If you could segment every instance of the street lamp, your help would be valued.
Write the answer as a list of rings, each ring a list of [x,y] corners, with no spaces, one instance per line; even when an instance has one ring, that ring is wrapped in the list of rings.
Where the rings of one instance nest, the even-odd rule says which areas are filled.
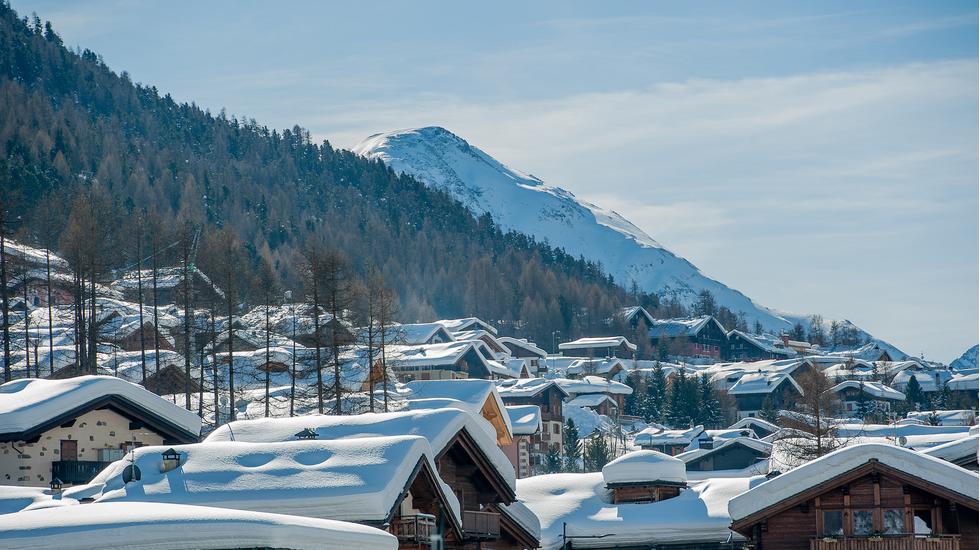
[[[49,484],[52,493],[55,494],[62,492],[63,482],[59,478],[55,477]]]

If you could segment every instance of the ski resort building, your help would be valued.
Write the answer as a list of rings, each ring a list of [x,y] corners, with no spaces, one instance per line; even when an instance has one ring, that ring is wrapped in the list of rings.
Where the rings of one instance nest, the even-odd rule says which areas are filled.
[[[84,376],[63,380],[21,379],[0,386],[0,474],[5,485],[46,486],[56,478],[66,485],[86,483],[105,467],[134,448],[146,445],[168,445],[198,441],[202,420],[196,415],[136,385],[118,378],[106,376]]]
[[[730,501],[729,510],[733,522],[732,529],[751,541],[754,548],[775,548],[791,550],[861,550],[875,548],[902,550],[958,550],[978,547],[978,478],[976,473],[933,457],[892,445],[858,444],[833,452],[755,486]]]

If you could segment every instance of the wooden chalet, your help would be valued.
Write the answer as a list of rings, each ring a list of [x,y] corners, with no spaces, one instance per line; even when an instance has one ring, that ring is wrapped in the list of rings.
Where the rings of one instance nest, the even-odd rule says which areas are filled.
[[[533,405],[539,407],[541,427],[539,431],[530,436],[530,459],[532,468],[543,465],[548,449],[556,445],[560,454],[562,452],[564,419],[562,411],[563,401],[570,396],[554,381],[541,378],[497,381],[498,394],[506,406]]]
[[[621,336],[612,336],[610,337],[597,337],[581,338],[574,341],[561,343],[558,347],[562,353],[569,353],[590,358],[616,357],[624,359],[631,359],[635,358],[637,346]]]
[[[677,459],[684,461],[687,470],[701,472],[728,470],[744,470],[757,465],[761,462],[767,460],[771,452],[772,445],[752,438],[743,437],[724,440],[701,440],[699,448],[677,455]]]
[[[723,326],[712,316],[703,316],[692,318],[683,318],[655,320],[649,329],[650,344],[656,348],[663,347],[668,351],[669,355],[700,358],[720,359],[724,350],[728,348],[728,336]]]
[[[201,421],[196,415],[136,385],[115,377],[101,376],[82,376],[74,378],[55,380],[22,379],[4,384],[0,390],[8,399],[0,400],[0,424],[6,427],[0,435],[0,476],[7,485],[45,486],[56,477],[66,484],[87,483],[108,464],[122,457],[125,451],[135,446],[155,444],[166,445],[198,441]]]
[[[794,351],[773,345],[761,338],[736,330],[730,330],[727,336],[727,345],[722,355],[727,361],[754,361],[770,359],[784,359],[797,355]]]
[[[922,454],[893,445],[863,444],[844,448],[775,477],[732,499],[729,504],[733,530],[748,538],[755,549],[822,550],[956,550],[978,548],[978,478],[976,473]]]
[[[610,491],[611,504],[657,502],[678,496],[688,486],[684,463],[677,458],[653,450],[643,450],[628,453],[604,465],[602,472],[606,487]]]
[[[738,380],[727,392],[735,398],[737,411],[739,418],[756,416],[763,408],[765,401],[769,400],[775,409],[790,409],[797,398],[802,395],[803,391],[790,374],[783,372],[770,372],[762,371],[742,375]]]

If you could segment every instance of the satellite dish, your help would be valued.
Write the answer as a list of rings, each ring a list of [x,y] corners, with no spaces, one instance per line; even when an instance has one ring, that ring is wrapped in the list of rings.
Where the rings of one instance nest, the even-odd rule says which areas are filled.
[[[897,441],[898,445],[904,447],[908,444],[908,440],[906,436],[898,436]]]
[[[124,483],[128,483],[134,481],[139,481],[141,478],[141,472],[139,468],[135,464],[131,464],[125,467],[122,473]]]

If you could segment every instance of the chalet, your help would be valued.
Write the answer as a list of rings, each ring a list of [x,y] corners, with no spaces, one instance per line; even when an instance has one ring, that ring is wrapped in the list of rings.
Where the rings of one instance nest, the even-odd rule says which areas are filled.
[[[723,357],[730,361],[755,361],[769,359],[783,359],[795,356],[795,352],[778,346],[759,335],[753,335],[737,330],[733,330],[727,333],[727,344]]]
[[[517,405],[506,407],[506,411],[509,416],[513,432],[513,441],[508,445],[500,446],[514,466],[516,474],[519,479],[531,476],[532,472],[531,452],[535,435],[539,438],[542,429],[541,410],[537,405]]]
[[[439,323],[415,323],[413,324],[399,324],[394,326],[391,330],[391,335],[386,337],[391,343],[395,343],[409,345],[414,345],[437,344],[451,342],[455,339],[445,326]],[[366,337],[362,336],[360,341],[366,341]]]
[[[618,317],[628,326],[635,331],[642,325],[647,328],[651,327],[655,322],[654,318],[643,306],[629,306],[621,309],[618,313]]]
[[[626,360],[615,357],[609,357],[601,359],[593,359],[587,358],[577,359],[568,365],[564,373],[570,378],[576,378],[585,375],[597,375],[609,380],[624,381],[627,375],[628,367]]]
[[[759,484],[728,502],[733,530],[751,540],[753,547],[810,550],[852,550],[873,548],[955,550],[978,547],[978,474],[941,460],[892,445],[880,444],[860,444],[840,449]]]
[[[954,375],[951,379],[946,382],[946,388],[949,389],[951,402],[947,404],[955,407],[977,409],[980,404],[978,401],[978,391],[980,391],[980,375],[975,374],[960,374]]]
[[[498,337],[497,341],[506,346],[511,357],[525,360],[527,363],[529,376],[537,376],[547,372],[546,352],[533,343],[529,342],[525,339],[520,339],[509,337]]]
[[[832,394],[836,394],[843,405],[846,414],[858,413],[863,400],[868,404],[867,411],[889,412],[893,404],[905,402],[905,394],[889,387],[879,382],[847,380],[834,386],[827,391]]]
[[[390,346],[386,349],[388,362],[400,379],[405,381],[420,380],[437,380],[467,378],[476,378],[491,379],[493,374],[489,359],[481,351],[479,345],[473,342],[453,342],[416,346]]]
[[[349,439],[298,439],[293,441],[270,443],[214,442],[168,447],[144,447],[133,453],[131,461],[117,461],[100,476],[106,490],[94,498],[96,503],[119,502],[148,502],[182,504],[202,504],[224,508],[354,522],[386,530],[399,538],[401,548],[427,547],[432,535],[439,534],[448,543],[462,541],[462,529],[459,502],[440,480],[428,441],[422,436],[403,435]],[[126,481],[125,471],[131,462],[142,472],[139,479]],[[177,458],[169,465],[161,457],[163,452],[172,452]],[[297,474],[281,475],[285,468]]]
[[[493,381],[480,379],[456,379],[454,380],[422,380],[407,382],[405,386],[409,393],[406,406],[411,410],[419,410],[445,408],[458,408],[482,417],[494,427],[498,446],[502,447],[512,443],[513,433],[509,415],[505,413],[505,407]]]
[[[780,427],[758,417],[744,417],[729,427],[733,429],[750,429],[758,439],[762,439],[774,434],[779,431]]]
[[[594,411],[598,414],[614,418],[618,417],[620,411],[616,401],[607,395],[600,393],[588,394],[579,395],[567,401],[567,405],[575,406],[585,408]]]
[[[483,330],[488,332],[495,336],[497,335],[497,329],[487,322],[475,317],[468,318],[441,320],[435,322],[444,326],[450,333],[478,330]]]
[[[49,285],[47,270],[43,268],[35,268],[10,278],[8,282],[8,295],[23,298],[26,294],[28,303],[33,307],[48,307]],[[52,272],[50,280],[50,302],[52,306],[72,304],[74,299],[74,282],[71,276],[62,272]],[[97,295],[104,296],[108,294],[107,289],[98,284],[97,289]]]
[[[756,416],[763,408],[767,398],[775,409],[789,409],[797,398],[803,395],[803,391],[790,374],[783,372],[762,371],[743,374],[727,392],[735,398],[739,418]]]
[[[635,357],[637,346],[621,336],[582,338],[574,341],[561,343],[558,347],[560,351],[564,353],[570,352],[592,358],[616,357],[626,359],[631,359]]]
[[[501,513],[500,508],[515,502],[515,472],[506,456],[496,444],[495,430],[484,419],[463,410],[445,409],[372,413],[351,416],[337,415],[321,415],[284,418],[265,418],[222,425],[205,439],[205,443],[226,441],[251,442],[293,441],[296,434],[307,428],[320,440],[341,440],[409,435],[422,436],[429,442],[439,478],[450,487],[460,505],[462,525],[462,540],[446,540],[445,548],[463,548],[480,544],[500,548],[536,548],[539,542]]]
[[[932,447],[923,451],[923,453],[933,457],[941,459],[961,467],[974,471],[978,471],[978,451],[980,451],[980,436],[974,433],[966,437]]]
[[[728,336],[723,326],[712,316],[702,316],[700,317],[657,320],[650,326],[649,333],[651,344],[655,347],[664,347],[670,355],[688,357],[721,359],[723,351],[728,347]]]
[[[684,462],[676,458],[653,450],[642,450],[628,453],[606,464],[602,469],[603,479],[611,495],[612,504],[656,502],[675,497],[687,486],[687,475]]]
[[[702,425],[684,430],[674,430],[656,427],[650,427],[641,431],[634,436],[634,444],[645,450],[656,451],[671,456],[675,456],[697,447],[696,441],[703,436],[705,431]]]
[[[477,341],[486,346],[490,353],[489,358],[499,359],[510,356],[509,349],[497,339],[494,334],[482,329],[476,329],[478,330],[460,331],[451,332],[455,341]]]
[[[893,388],[900,391],[905,391],[909,381],[913,376],[916,380],[924,393],[932,393],[941,391],[945,384],[952,379],[952,371],[941,369],[936,369],[915,364],[896,373],[889,385]]]
[[[198,441],[202,420],[196,415],[136,385],[118,378],[105,376],[82,376],[63,380],[22,379],[0,385],[0,449],[0,474],[7,485],[46,486],[56,477],[66,484],[86,483],[109,463],[119,459],[131,448],[143,445],[166,445]]]
[[[532,470],[543,465],[549,448],[556,446],[559,453],[563,451],[563,430],[564,420],[561,403],[570,395],[552,380],[541,378],[497,381],[497,389],[502,400],[506,406],[537,406],[540,412],[541,430],[530,437],[530,458]]]
[[[768,459],[771,452],[772,444],[748,437],[739,437],[718,442],[712,440],[702,441],[699,448],[679,454],[675,457],[684,462],[686,470],[691,472],[741,471],[749,474],[764,474],[768,472]]]
[[[605,395],[613,400],[618,410],[622,411],[624,407],[625,396],[633,393],[633,389],[629,386],[625,384],[597,376],[585,376],[581,379],[573,379],[557,378],[553,380],[571,397],[600,394]]]
[[[124,273],[111,284],[111,288],[122,295],[123,299],[136,303],[140,303],[139,295],[140,277],[142,281],[142,303],[154,304],[154,274],[152,269],[144,269],[139,273],[135,270]],[[176,304],[180,302],[184,292],[184,269],[178,266],[159,267],[156,271],[156,304]],[[224,293],[201,271],[191,266],[189,272],[190,276],[189,287],[196,303],[220,303],[224,298]]]
[[[315,347],[317,343],[316,329],[318,323],[320,334],[319,343],[321,347],[329,345],[335,333],[340,344],[347,344],[355,341],[355,329],[344,319],[337,320],[321,306],[318,311],[318,315],[313,316],[313,306],[305,303],[290,303],[270,308],[269,319],[271,331],[275,336],[273,345],[283,345],[282,341],[287,339],[295,341],[306,347]],[[254,308],[235,320],[236,329],[247,328],[247,333],[241,334],[236,330],[236,335],[241,336],[247,340],[244,350],[250,346],[265,347],[265,337],[266,309],[263,305]],[[219,344],[218,349],[227,349],[226,342],[223,347]],[[225,329],[222,336],[228,336]],[[389,338],[396,335],[388,334]]]

